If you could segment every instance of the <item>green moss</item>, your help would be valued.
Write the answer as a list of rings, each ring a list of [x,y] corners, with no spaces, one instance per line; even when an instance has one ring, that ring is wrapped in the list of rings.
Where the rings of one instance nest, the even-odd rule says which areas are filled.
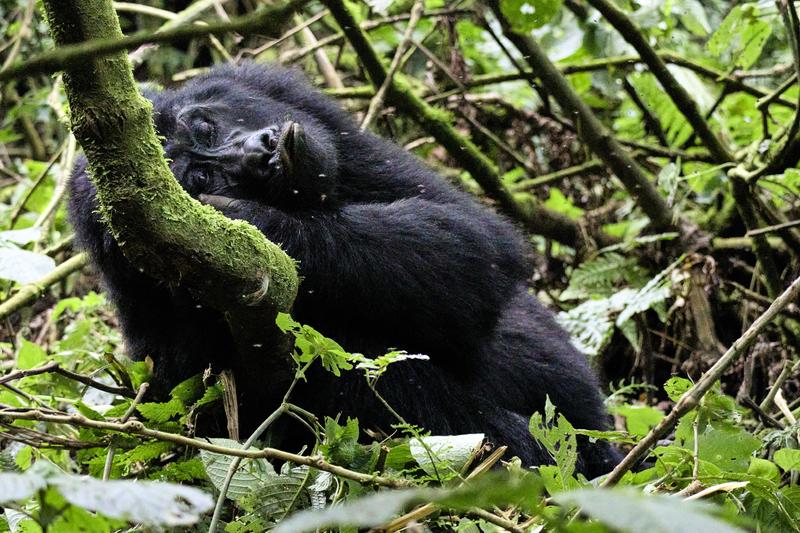
[[[151,103],[138,94],[126,54],[118,52],[99,59],[89,59],[70,67],[63,78],[71,110],[72,127],[87,156],[91,177],[96,186],[100,213],[128,259],[147,274],[170,283],[186,285],[220,310],[240,309],[252,305],[276,311],[289,311],[297,292],[298,282],[295,262],[255,228],[245,222],[229,220],[218,212],[191,199],[174,179],[164,158],[163,149],[153,127]],[[109,1],[86,0],[67,3],[49,0],[44,3],[55,41],[61,45],[93,39],[116,39],[122,36],[116,16]]]

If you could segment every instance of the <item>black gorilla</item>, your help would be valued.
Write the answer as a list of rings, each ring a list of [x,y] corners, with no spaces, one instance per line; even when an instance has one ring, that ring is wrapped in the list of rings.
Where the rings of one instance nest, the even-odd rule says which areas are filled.
[[[340,107],[310,87],[300,74],[282,68],[247,65],[217,68],[177,90],[152,95],[157,130],[165,139],[165,150],[176,178],[191,195],[220,209],[227,217],[249,221],[298,261],[303,280],[292,314],[300,323],[309,323],[350,350],[378,356],[392,347],[429,355],[430,361],[411,360],[395,364],[378,384],[383,397],[408,421],[438,434],[484,432],[493,443],[505,444],[528,465],[552,462],[526,429],[530,415],[544,406],[546,394],[576,428],[603,429],[607,420],[593,373],[548,310],[527,293],[525,281],[529,267],[525,243],[511,224],[450,185],[396,145],[364,131]],[[234,346],[220,314],[199,305],[186,291],[151,280],[129,265],[98,217],[94,190],[81,163],[71,182],[70,212],[80,245],[90,252],[118,313],[129,354],[136,358],[151,357],[155,363],[155,390],[164,390],[211,365],[221,369]],[[296,390],[292,401],[317,414],[356,416],[364,427],[388,429],[396,421],[354,373],[338,379],[320,372]],[[253,430],[284,392],[270,386],[270,375],[259,376],[260,363],[254,360],[250,370],[256,377],[239,386],[243,431]],[[609,470],[617,456],[610,446],[582,442],[578,469],[591,477]],[[297,446],[297,435],[284,445]]]

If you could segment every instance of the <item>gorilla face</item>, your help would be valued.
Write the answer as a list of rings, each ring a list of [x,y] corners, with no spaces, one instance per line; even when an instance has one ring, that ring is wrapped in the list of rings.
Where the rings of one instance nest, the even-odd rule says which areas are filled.
[[[270,205],[283,208],[319,206],[331,201],[338,172],[338,151],[334,142],[335,134],[307,113],[284,102],[256,94],[240,86],[207,80],[196,84],[190,84],[177,91],[166,91],[153,96],[157,131],[165,138],[165,151],[175,177],[192,196],[213,195],[237,199],[258,199]]]

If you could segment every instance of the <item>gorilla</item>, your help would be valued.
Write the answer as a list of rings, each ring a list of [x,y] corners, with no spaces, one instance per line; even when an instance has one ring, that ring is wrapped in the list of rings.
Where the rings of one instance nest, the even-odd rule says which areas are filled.
[[[360,129],[351,116],[315,89],[297,71],[271,66],[250,64],[218,67],[177,89],[151,94],[155,123],[174,176],[192,197],[218,208],[226,217],[248,221],[298,261],[302,283],[291,314],[351,350],[373,357],[398,348],[430,359],[396,362],[378,383],[378,392],[407,421],[439,435],[482,433],[530,466],[553,461],[527,430],[530,416],[549,399],[577,429],[606,429],[608,420],[593,371],[548,310],[528,293],[529,247],[511,223],[453,186],[395,144]],[[78,164],[70,183],[70,214],[79,246],[88,251],[118,314],[128,354],[137,360],[149,356],[154,362],[153,390],[162,392],[210,366],[221,370],[235,346],[222,314],[199,304],[187,290],[149,278],[129,264],[97,214],[97,200],[83,160]],[[356,371],[338,378],[319,370],[296,388],[291,401],[317,415],[358,417],[361,427],[389,432],[397,421]],[[244,386],[237,380],[242,431],[252,431],[278,403],[285,391],[273,386],[262,362],[251,360]],[[578,470],[591,478],[611,470],[618,458],[612,446],[579,438]],[[308,431],[285,430],[282,445],[298,447],[307,441]]]

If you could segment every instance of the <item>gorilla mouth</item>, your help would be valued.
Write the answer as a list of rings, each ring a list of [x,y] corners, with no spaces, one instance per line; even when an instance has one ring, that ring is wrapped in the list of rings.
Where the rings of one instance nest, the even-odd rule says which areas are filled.
[[[303,157],[305,157],[307,152],[307,144],[304,129],[299,123],[292,121],[286,121],[282,127],[277,142],[275,155],[280,162],[286,174],[292,175],[296,163],[300,163]],[[269,163],[272,164],[275,160],[274,156]]]

